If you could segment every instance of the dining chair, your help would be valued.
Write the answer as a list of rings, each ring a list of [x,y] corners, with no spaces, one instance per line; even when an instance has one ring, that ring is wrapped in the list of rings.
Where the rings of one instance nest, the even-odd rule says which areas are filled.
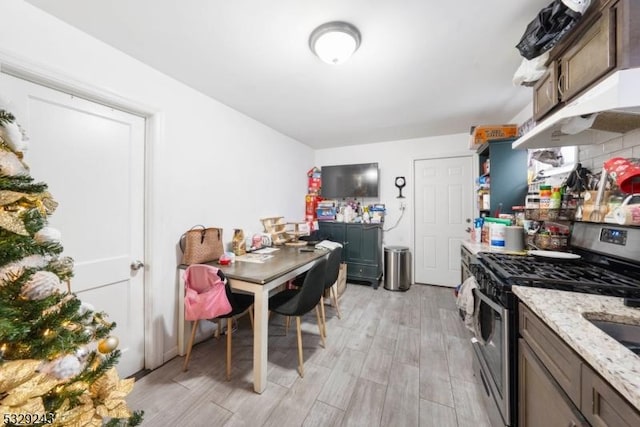
[[[302,340],[301,331],[301,316],[307,313],[315,308],[319,332],[324,347],[324,338],[318,304],[321,300],[324,290],[324,281],[327,260],[323,258],[316,263],[308,272],[301,287],[297,289],[288,289],[276,294],[269,298],[269,310],[282,315],[296,317],[298,356],[298,372],[300,377],[304,377]]]
[[[329,295],[336,310],[337,317],[341,320],[341,314],[338,303],[337,279],[339,274],[342,256],[342,247],[338,247],[330,251],[327,262],[327,271],[325,281],[325,291],[329,290]],[[305,272],[295,278],[292,282],[293,286],[300,287],[304,284],[304,279],[307,273]],[[325,319],[324,304],[321,305],[321,310],[323,325],[325,324]],[[326,327],[324,327],[325,336],[326,338]],[[324,296],[328,295],[324,292]]]
[[[216,333],[217,336],[222,324],[221,319],[227,319],[226,339],[226,379],[230,380],[231,365],[233,320],[242,315],[248,313],[253,327],[253,321],[251,308],[254,302],[254,296],[233,292],[222,271],[215,267],[203,264],[194,264],[189,266],[185,272],[185,320],[193,322],[191,334],[183,367],[183,371],[187,370],[193,344],[199,321],[204,320],[218,322]]]
[[[339,273],[342,255],[342,247],[337,247],[330,252],[327,260],[324,284],[324,289],[330,293],[338,317],[340,320],[341,316],[338,304],[337,291],[337,281]],[[321,313],[323,335],[326,339],[327,334],[326,331],[326,324],[325,309],[323,299],[321,299],[319,304]]]

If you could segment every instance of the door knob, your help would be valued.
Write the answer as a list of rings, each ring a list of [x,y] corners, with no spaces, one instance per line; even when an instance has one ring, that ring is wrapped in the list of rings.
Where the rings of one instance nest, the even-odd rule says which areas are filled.
[[[470,223],[471,221],[470,217],[469,219],[468,217],[466,220],[467,223]]]
[[[143,262],[139,260],[136,260],[131,262],[130,266],[132,270],[136,271],[144,267],[144,263]]]

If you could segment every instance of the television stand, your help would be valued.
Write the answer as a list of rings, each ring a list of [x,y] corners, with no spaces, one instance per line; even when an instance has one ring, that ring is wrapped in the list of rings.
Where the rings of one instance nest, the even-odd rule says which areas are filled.
[[[379,286],[379,282],[382,276],[382,224],[352,223],[347,223],[332,221],[319,221],[319,229],[322,234],[328,236],[328,240],[343,244],[342,259],[347,265],[347,280],[357,283],[361,282],[369,284],[376,290]]]

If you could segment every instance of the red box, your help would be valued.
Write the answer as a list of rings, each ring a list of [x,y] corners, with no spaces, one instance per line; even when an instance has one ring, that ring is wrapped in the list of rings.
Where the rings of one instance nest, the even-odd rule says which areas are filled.
[[[318,202],[322,200],[323,199],[319,196],[315,194],[309,194],[305,196],[305,216],[311,216],[315,219],[316,215],[316,211],[318,204]]]
[[[319,194],[321,187],[321,170],[316,167],[314,167],[307,172],[308,180],[308,192],[311,194]]]

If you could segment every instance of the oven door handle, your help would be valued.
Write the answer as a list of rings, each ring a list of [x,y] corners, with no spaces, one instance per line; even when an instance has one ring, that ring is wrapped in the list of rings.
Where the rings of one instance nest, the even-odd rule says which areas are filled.
[[[476,295],[481,301],[485,303],[490,307],[503,315],[505,315],[507,311],[507,309],[499,304],[492,300],[478,289],[474,289],[474,295]]]

